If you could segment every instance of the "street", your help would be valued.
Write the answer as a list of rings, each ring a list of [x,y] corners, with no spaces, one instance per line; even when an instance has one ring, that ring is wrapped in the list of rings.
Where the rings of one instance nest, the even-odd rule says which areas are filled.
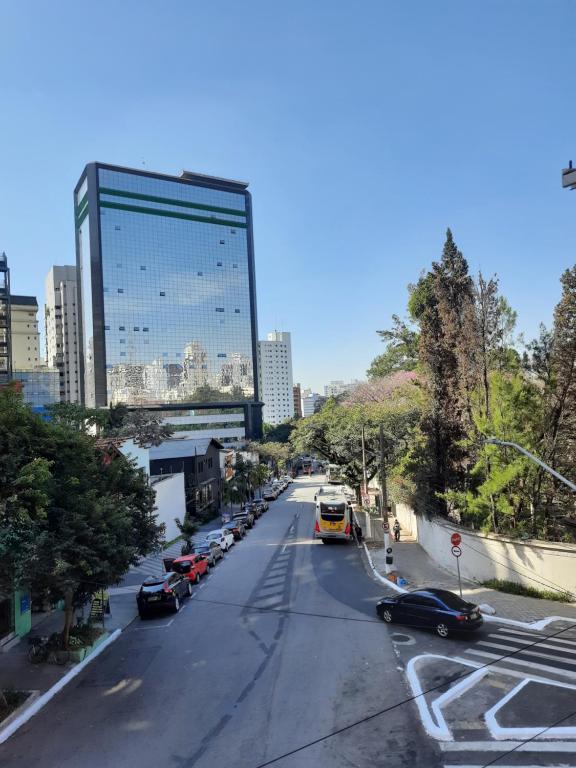
[[[483,719],[500,702],[501,713],[493,715],[504,728],[539,728],[574,701],[574,634],[564,633],[523,659],[519,654],[484,675],[478,667],[537,637],[488,624],[472,638],[446,640],[400,626],[386,626],[375,618],[374,605],[386,589],[368,575],[360,549],[354,544],[326,546],[312,538],[314,523],[313,496],[319,481],[314,478],[297,480],[197,588],[180,613],[143,622],[136,618],[118,640],[0,749],[0,764],[6,768],[40,765],[44,768],[151,767],[200,768],[215,765],[256,768],[274,764],[286,768],[325,767],[483,765],[520,742],[500,742]],[[563,740],[554,752],[549,743],[534,746],[528,761],[524,754],[504,758],[498,765],[574,765],[574,742]],[[544,686],[550,709],[540,723],[526,699],[524,686]],[[507,712],[503,698],[522,684],[518,706]],[[441,708],[433,709],[434,698],[445,695]],[[476,673],[473,683],[460,677],[470,671]],[[419,695],[422,690],[436,689],[431,695]],[[453,686],[460,684],[462,698]]]
[[[150,767],[230,765],[249,768],[273,763],[284,766],[413,765],[417,762],[434,764],[432,747],[416,724],[413,705],[404,706],[330,738],[330,734],[405,699],[407,689],[386,627],[374,617],[374,602],[383,591],[366,573],[356,545],[326,546],[312,539],[314,479],[295,482],[200,586],[180,614],[143,622],[137,619],[110,648],[0,749],[0,763],[7,768],[37,763],[45,768]],[[315,745],[279,760],[283,755],[323,738]]]

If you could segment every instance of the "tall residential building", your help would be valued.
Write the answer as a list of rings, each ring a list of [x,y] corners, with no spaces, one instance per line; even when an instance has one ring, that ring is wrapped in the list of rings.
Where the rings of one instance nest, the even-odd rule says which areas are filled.
[[[11,379],[12,369],[11,336],[11,306],[10,283],[10,272],[6,254],[3,252],[0,256],[0,385],[8,383]]]
[[[246,183],[187,172],[173,176],[91,162],[85,169],[74,192],[79,293],[80,401],[97,407],[120,403],[172,412],[182,411],[195,418],[209,408],[211,416],[243,413],[243,434],[247,437],[260,437],[262,419],[257,376],[257,326],[251,200]]]
[[[296,383],[293,387],[294,414],[295,418],[302,418],[302,402],[301,404],[302,394],[301,387],[300,383]]]
[[[12,294],[10,298],[11,328],[11,342],[12,366],[13,370],[33,370],[41,367],[40,350],[40,337],[37,317],[38,307],[37,298],[30,296],[22,296]]]
[[[77,307],[78,303],[77,290],[77,270],[75,266],[52,266],[45,280],[45,312],[46,360],[49,368],[59,370],[59,390],[60,400],[64,402],[80,402],[79,361],[79,351],[77,327]]]
[[[292,374],[291,345],[290,333],[275,331],[267,334],[267,340],[258,341],[258,367],[260,379],[260,395],[264,404],[263,411],[263,418],[266,423],[276,425],[294,417],[293,379]]]

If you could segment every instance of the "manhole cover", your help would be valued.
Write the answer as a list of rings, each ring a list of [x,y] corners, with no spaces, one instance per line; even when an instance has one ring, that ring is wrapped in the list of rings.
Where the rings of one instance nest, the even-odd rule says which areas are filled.
[[[392,641],[397,644],[411,644],[415,642],[414,638],[408,635],[399,633],[395,633],[391,635]]]

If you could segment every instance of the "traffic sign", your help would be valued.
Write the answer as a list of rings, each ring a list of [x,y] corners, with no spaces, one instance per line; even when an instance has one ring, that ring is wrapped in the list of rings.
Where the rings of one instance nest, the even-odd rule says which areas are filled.
[[[452,545],[456,547],[460,545],[462,540],[462,538],[460,534],[456,532],[451,535],[451,541]]]
[[[456,545],[452,547],[452,554],[457,558],[459,558],[461,556],[462,552],[461,548],[458,546]]]
[[[382,524],[382,526],[384,533],[389,533],[390,529],[389,525],[387,522],[383,521]]]

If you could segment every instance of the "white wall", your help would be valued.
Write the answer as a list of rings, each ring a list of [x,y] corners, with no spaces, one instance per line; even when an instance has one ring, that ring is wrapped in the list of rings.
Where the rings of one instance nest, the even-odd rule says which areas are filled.
[[[127,458],[136,460],[138,467],[144,470],[148,476],[150,469],[149,449],[138,446],[132,439],[127,439],[120,445],[119,449]]]
[[[441,566],[456,573],[456,561],[451,552],[450,534],[457,532],[462,536],[460,564],[462,576],[479,581],[495,578],[507,580],[541,589],[562,589],[576,594],[576,545],[533,541],[526,542],[468,531],[443,521],[432,520],[416,516],[412,510],[401,503],[396,508],[396,515],[404,529],[416,536],[423,549]]]
[[[156,493],[155,508],[156,506],[157,519],[159,523],[164,523],[166,527],[165,534],[165,538],[168,542],[178,536],[179,532],[174,520],[177,517],[183,520],[185,515],[186,508],[185,503],[185,491],[184,472],[158,478],[151,478],[152,482],[152,487]]]

